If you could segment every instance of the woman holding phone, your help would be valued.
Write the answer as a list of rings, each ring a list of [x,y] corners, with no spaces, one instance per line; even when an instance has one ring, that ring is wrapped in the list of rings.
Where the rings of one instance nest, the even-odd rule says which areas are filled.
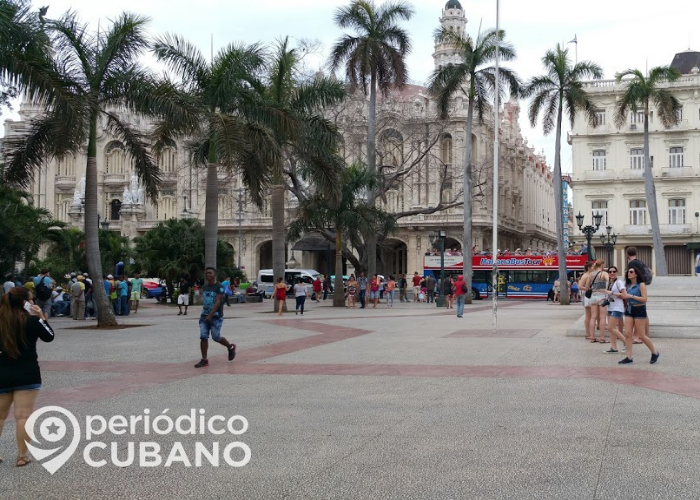
[[[26,443],[28,439],[25,429],[26,422],[33,411],[37,395],[42,383],[36,347],[36,343],[40,339],[45,342],[54,341],[54,333],[40,307],[34,305],[31,291],[23,287],[14,287],[0,299],[0,435],[11,406],[14,404],[14,415],[16,423],[16,433],[18,450],[17,467],[26,466],[30,461]]]

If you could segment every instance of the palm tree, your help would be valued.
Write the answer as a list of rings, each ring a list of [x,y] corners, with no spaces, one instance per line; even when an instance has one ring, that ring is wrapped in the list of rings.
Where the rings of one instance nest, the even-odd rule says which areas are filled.
[[[262,104],[264,88],[260,79],[265,63],[264,54],[260,46],[231,44],[221,49],[210,63],[196,47],[179,36],[169,34],[155,40],[153,49],[157,58],[176,74],[180,82],[174,89],[197,118],[197,124],[193,127],[186,121],[184,128],[166,120],[156,126],[156,150],[178,137],[186,137],[193,152],[191,159],[195,164],[206,168],[205,243],[205,266],[217,267],[218,202],[218,172],[220,167],[229,172],[239,171],[254,203],[261,207],[263,193],[270,180],[270,167],[278,158],[278,148],[266,124],[278,121],[278,113]]]
[[[655,187],[651,167],[649,143],[649,125],[650,103],[656,107],[658,117],[664,126],[669,127],[677,123],[679,118],[677,113],[681,106],[676,97],[666,88],[662,88],[661,84],[675,81],[680,77],[680,73],[677,69],[670,67],[655,67],[645,76],[641,71],[634,69],[628,69],[616,75],[616,79],[618,84],[628,77],[632,78],[625,81],[625,91],[616,104],[615,122],[619,129],[626,123],[627,115],[630,110],[636,113],[641,106],[644,116],[644,155],[645,161],[644,178],[646,202],[650,217],[655,258],[655,273],[660,276],[668,275],[666,259],[661,237],[657,207]]]
[[[61,88],[66,90],[61,101],[55,101],[43,114],[33,121],[28,133],[7,139],[7,160],[3,174],[6,181],[25,186],[31,181],[34,172],[52,158],[87,151],[85,202],[86,252],[89,274],[97,278],[103,275],[98,236],[97,181],[97,170],[96,166],[98,125],[124,144],[132,160],[135,172],[140,179],[149,198],[156,197],[159,180],[159,170],[149,148],[148,138],[124,119],[116,110],[121,109],[140,117],[170,119],[176,122],[187,119],[188,115],[170,97],[167,86],[159,86],[150,72],[142,68],[137,61],[148,43],[145,30],[148,19],[125,13],[117,17],[109,28],[96,34],[90,32],[87,25],[79,23],[75,13],[69,12],[57,20],[46,21],[46,27],[52,38],[54,47],[52,64],[59,77]],[[95,287],[98,304],[98,326],[116,325],[116,319],[103,288]]]
[[[449,64],[435,70],[430,79],[429,90],[437,100],[438,108],[443,119],[447,117],[453,96],[458,92],[466,94],[468,101],[467,117],[465,127],[466,131],[463,184],[464,236],[463,247],[465,251],[463,262],[463,273],[468,289],[472,289],[472,261],[470,257],[472,246],[472,212],[473,192],[472,169],[472,134],[475,111],[478,121],[483,124],[484,114],[495,91],[496,74],[495,67],[486,65],[495,62],[497,55],[500,60],[509,61],[515,59],[516,53],[511,44],[504,42],[505,32],[492,29],[478,33],[476,41],[467,34],[462,34],[445,29],[436,32],[436,40],[452,44],[462,60],[459,64]],[[509,87],[511,95],[518,95],[520,82],[514,71],[501,67],[498,74],[500,84]],[[472,295],[467,294],[467,303],[471,303]]]
[[[348,241],[353,245],[359,244],[359,236],[370,232],[386,234],[394,228],[395,222],[391,215],[361,200],[362,193],[377,187],[378,183],[377,175],[366,168],[353,164],[343,171],[340,181],[340,197],[328,196],[327,192],[319,191],[312,196],[300,202],[295,214],[296,217],[289,226],[287,233],[288,239],[295,240],[310,232],[323,233],[328,227],[332,227],[335,233],[335,247],[336,251],[334,293],[334,306],[341,307],[345,305],[342,266],[343,240]]]
[[[334,125],[319,113],[324,106],[337,105],[344,99],[346,94],[343,84],[334,79],[318,76],[311,81],[299,82],[295,77],[300,61],[297,50],[289,47],[288,37],[279,42],[276,53],[271,62],[268,86],[266,93],[267,103],[281,115],[284,127],[274,126],[274,136],[282,154],[275,162],[271,173],[272,179],[271,199],[273,280],[284,276],[285,266],[285,201],[284,164],[297,165],[303,170],[302,177],[313,184],[313,189],[331,197],[339,195],[339,182],[343,166],[335,153],[342,139]]]
[[[589,123],[595,124],[595,111],[593,105],[583,88],[583,80],[591,78],[598,79],[603,77],[602,69],[595,63],[588,61],[579,62],[572,66],[568,54],[568,49],[562,49],[558,43],[555,50],[549,50],[541,60],[547,74],[531,78],[522,93],[533,98],[528,111],[530,123],[534,128],[541,110],[543,114],[543,129],[545,136],[555,129],[555,143],[554,182],[558,261],[561,287],[560,292],[561,304],[568,305],[570,300],[566,268],[566,250],[564,246],[563,209],[563,188],[561,180],[561,130],[564,111],[568,114],[571,126],[573,129],[577,111],[583,112]]]
[[[411,43],[408,33],[397,24],[401,20],[408,21],[414,15],[414,9],[410,4],[402,1],[385,3],[378,8],[373,0],[353,0],[350,5],[338,8],[335,15],[335,24],[342,29],[351,28],[355,35],[346,34],[335,44],[331,56],[331,67],[334,72],[344,63],[346,75],[353,89],[360,86],[365,94],[369,93],[368,130],[367,135],[367,164],[370,172],[376,172],[376,154],[375,147],[376,125],[376,95],[378,89],[386,96],[393,87],[400,89],[407,83],[408,72],[404,57],[411,52]],[[376,234],[367,234],[366,238],[368,275],[376,273]],[[373,206],[376,198],[376,188],[367,192],[368,202]]]

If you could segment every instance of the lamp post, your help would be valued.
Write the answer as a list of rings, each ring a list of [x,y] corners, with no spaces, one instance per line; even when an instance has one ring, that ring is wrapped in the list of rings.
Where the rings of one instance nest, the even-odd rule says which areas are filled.
[[[97,217],[98,219],[98,229],[109,230],[109,227],[110,223],[108,220],[102,221],[100,216],[99,213]]]
[[[580,212],[576,217],[578,228],[586,236],[587,244],[587,252],[588,260],[592,261],[591,244],[592,235],[599,229],[602,218],[602,214],[598,213],[593,215],[593,219],[595,226],[588,225],[584,227],[584,216]]]
[[[613,265],[613,261],[612,253],[617,240],[617,235],[614,233],[611,234],[612,226],[606,226],[606,235],[601,234],[600,237],[601,242],[607,252],[607,261],[608,266]]]
[[[431,235],[430,238],[433,245],[439,241],[439,245],[441,260],[440,282],[436,296],[436,307],[445,307],[445,298],[441,291],[444,285],[445,274],[444,271],[444,264],[445,246],[446,232],[443,230],[434,230]]]

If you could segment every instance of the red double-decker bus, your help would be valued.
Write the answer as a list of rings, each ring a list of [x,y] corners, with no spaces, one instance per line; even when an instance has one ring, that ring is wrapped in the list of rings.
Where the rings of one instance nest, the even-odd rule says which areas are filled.
[[[521,299],[546,299],[549,292],[558,275],[558,256],[528,255],[503,255],[496,258],[499,272],[498,279],[498,296],[503,297]],[[492,292],[491,279],[494,258],[490,255],[478,255],[472,257],[473,272],[472,285],[472,291],[474,298],[478,300],[490,296]],[[463,256],[445,254],[445,274],[461,275],[463,268]],[[587,259],[585,255],[566,256],[567,275],[578,274],[583,271]],[[440,255],[425,255],[424,260],[424,274],[432,274],[438,279],[440,275]]]

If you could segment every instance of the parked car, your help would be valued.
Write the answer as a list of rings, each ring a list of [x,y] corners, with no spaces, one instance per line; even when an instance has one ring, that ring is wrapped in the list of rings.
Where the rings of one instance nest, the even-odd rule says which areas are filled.
[[[301,277],[306,284],[307,290],[310,297],[313,292],[313,280],[317,278],[321,274],[317,271],[308,269],[285,269],[285,282],[292,286],[296,283],[297,279]],[[259,271],[257,280],[259,290],[264,290],[265,294],[265,298],[271,297],[274,288],[273,275],[273,271],[270,269]],[[293,296],[293,290],[291,287],[287,294]]]
[[[143,285],[147,298],[158,298],[162,295],[164,288],[160,283],[153,281],[144,281]]]

